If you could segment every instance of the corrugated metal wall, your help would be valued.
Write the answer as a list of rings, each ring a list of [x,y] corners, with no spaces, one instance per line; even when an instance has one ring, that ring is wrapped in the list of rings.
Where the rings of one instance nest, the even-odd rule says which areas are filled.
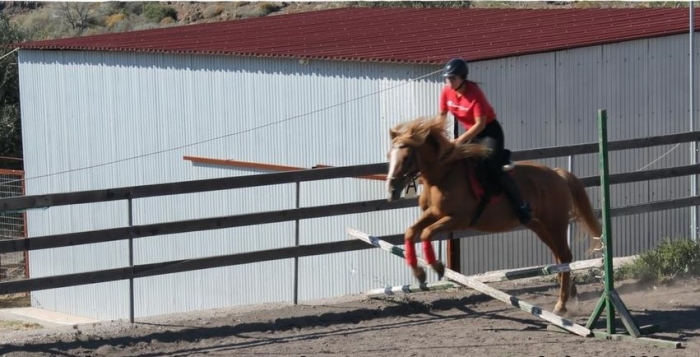
[[[388,128],[399,121],[436,113],[441,79],[437,76],[409,83],[409,79],[422,76],[440,67],[316,61],[305,64],[293,60],[206,56],[21,50],[20,75],[28,195],[252,174],[253,171],[189,163],[182,155],[201,156],[307,167],[322,164],[341,166],[384,161],[388,143]],[[596,109],[608,108],[612,140],[683,132],[687,126],[687,36],[671,37],[472,63],[473,78],[481,82],[503,121],[509,146],[515,150],[596,141]],[[292,300],[292,259],[140,279],[136,280],[136,317],[223,306]],[[403,284],[414,281],[402,261],[378,250],[300,258],[300,300],[360,292],[378,286]],[[296,200],[295,184],[135,200],[134,224],[141,224],[293,208]],[[135,242],[135,264],[283,247],[294,245],[294,222],[140,239]],[[552,262],[551,255],[532,233],[518,232],[462,240],[462,270],[467,273]],[[128,317],[128,282],[116,282],[33,292],[34,305],[60,311],[106,319]],[[29,236],[124,226],[128,220],[125,201],[29,211]],[[126,242],[118,242],[34,252],[30,256],[33,277],[123,266],[129,261]],[[300,244],[345,240],[345,227],[350,226],[378,235],[399,233],[418,216],[417,208],[301,221]],[[616,255],[627,255],[650,247],[663,235],[687,235],[687,209],[615,219]],[[351,178],[300,184],[301,207],[384,198],[384,183]],[[687,196],[688,178],[613,186],[613,206]],[[640,169],[669,150],[670,146],[611,154],[612,173]],[[583,177],[597,174],[596,155],[575,156],[573,173]],[[681,145],[651,168],[688,163],[688,145]],[[567,166],[566,158],[543,161],[554,166]],[[598,189],[588,189],[594,204],[598,207]],[[585,241],[576,243],[575,256],[581,257]],[[57,175],[46,175],[83,168],[90,168]]]
[[[496,108],[505,130],[507,145],[514,150],[597,142],[597,109],[608,109],[609,140],[620,140],[686,132],[689,127],[688,109],[689,97],[688,57],[689,43],[687,35],[665,37],[473,63],[470,68],[474,80],[482,82],[482,87]],[[462,271],[469,274],[488,270],[514,268],[555,262],[553,256],[531,231],[466,238],[461,241]],[[690,237],[689,208],[614,218],[612,219],[615,256],[631,255],[653,248],[664,238]],[[612,174],[670,167],[689,164],[689,143],[641,149],[610,152],[610,169]],[[611,206],[617,207],[689,196],[689,177],[681,177],[647,182],[613,185],[611,189]],[[580,177],[599,175],[597,154],[573,156],[573,172]],[[576,259],[584,259],[589,240],[574,235],[573,250]],[[600,208],[600,192],[598,188],[588,188],[588,193],[595,207]],[[549,165],[567,168],[569,163],[567,158],[541,160]],[[700,43],[696,37],[696,52]],[[700,113],[696,106],[696,121]],[[700,78],[696,70],[696,84]]]
[[[436,68],[322,61],[304,64],[291,60],[206,56],[54,51],[20,51],[20,75],[27,184],[29,195],[253,174],[255,171],[199,165],[183,160],[184,155],[231,159],[305,167],[321,164],[340,166],[386,161],[389,126],[417,115],[436,113],[435,78],[408,83],[409,79],[427,74]],[[293,300],[293,259],[270,262],[145,278],[135,280],[136,317],[232,305]],[[389,284],[404,284],[412,279],[403,261],[378,250],[300,258],[300,300],[354,293]],[[134,200],[134,225],[294,208],[296,202],[295,184]],[[294,222],[135,239],[135,264],[294,246]],[[128,317],[128,282],[117,282],[33,292],[33,304],[48,309],[105,319]],[[129,223],[126,201],[29,211],[29,237],[123,226]],[[33,252],[30,257],[32,277],[118,267],[128,265],[127,242],[117,242]],[[303,221],[300,225],[300,244],[345,240],[348,225],[376,235],[401,232],[418,215],[417,208]],[[304,207],[385,198],[384,182],[355,179],[342,179],[300,184],[300,205]]]

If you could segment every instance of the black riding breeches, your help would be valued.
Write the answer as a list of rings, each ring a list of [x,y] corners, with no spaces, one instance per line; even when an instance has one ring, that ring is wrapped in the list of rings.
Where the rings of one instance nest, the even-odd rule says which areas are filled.
[[[497,179],[502,173],[504,145],[504,134],[502,128],[496,119],[485,127],[473,140],[473,142],[482,144],[491,149],[491,154],[483,163],[490,176]]]

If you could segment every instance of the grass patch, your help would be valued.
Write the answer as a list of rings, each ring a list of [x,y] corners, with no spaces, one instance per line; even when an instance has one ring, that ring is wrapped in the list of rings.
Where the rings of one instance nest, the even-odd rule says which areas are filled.
[[[622,264],[617,263],[614,272],[614,280],[618,281],[634,279],[640,282],[661,284],[668,283],[677,278],[683,278],[700,277],[700,244],[687,239],[681,238],[673,240],[666,238],[655,248],[641,254],[637,257]],[[604,267],[594,268],[583,271],[573,271],[571,275],[572,281],[577,284],[603,283]],[[543,280],[550,282],[558,282],[558,275],[550,275]]]
[[[667,238],[654,249],[643,253],[636,259],[632,262],[617,269],[616,273],[616,279],[637,279],[641,281],[663,283],[671,281],[675,278],[694,277],[700,276],[700,244],[687,239],[683,239],[671,240]]]

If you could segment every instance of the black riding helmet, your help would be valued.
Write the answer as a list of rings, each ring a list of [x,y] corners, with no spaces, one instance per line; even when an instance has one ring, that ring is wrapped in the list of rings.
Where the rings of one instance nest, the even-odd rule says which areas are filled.
[[[466,80],[468,73],[468,66],[466,61],[460,58],[455,58],[448,61],[444,67],[443,72],[443,77],[448,77],[457,76],[462,78]]]

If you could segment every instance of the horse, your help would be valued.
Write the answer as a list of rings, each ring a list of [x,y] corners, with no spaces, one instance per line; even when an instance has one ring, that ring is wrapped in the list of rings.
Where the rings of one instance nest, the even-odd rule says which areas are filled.
[[[416,237],[420,238],[424,258],[441,280],[445,270],[444,264],[436,259],[431,240],[436,233],[468,229],[489,233],[506,232],[521,225],[509,200],[496,196],[484,206],[478,207],[480,197],[475,176],[481,164],[490,152],[486,146],[475,143],[468,143],[456,146],[448,136],[444,117],[428,118],[424,117],[398,124],[390,129],[391,148],[387,155],[389,162],[386,184],[390,202],[400,199],[402,191],[410,181],[418,177],[423,186],[419,199],[421,214],[417,221],[405,231],[405,259],[419,283],[425,283],[426,277],[425,269],[418,266],[415,249]],[[560,168],[553,168],[531,161],[518,161],[513,168],[504,173],[512,175],[524,198],[531,205],[532,217],[524,226],[533,232],[552,252],[558,264],[570,263],[573,258],[567,239],[567,229],[570,221],[578,221],[591,237],[592,247],[599,244],[594,242],[602,233],[602,227],[596,216],[583,184],[573,173]],[[575,296],[575,286],[570,285],[570,272],[559,273],[560,290],[554,312],[560,315],[566,312],[566,303],[571,295]],[[477,210],[481,213],[475,221]]]

